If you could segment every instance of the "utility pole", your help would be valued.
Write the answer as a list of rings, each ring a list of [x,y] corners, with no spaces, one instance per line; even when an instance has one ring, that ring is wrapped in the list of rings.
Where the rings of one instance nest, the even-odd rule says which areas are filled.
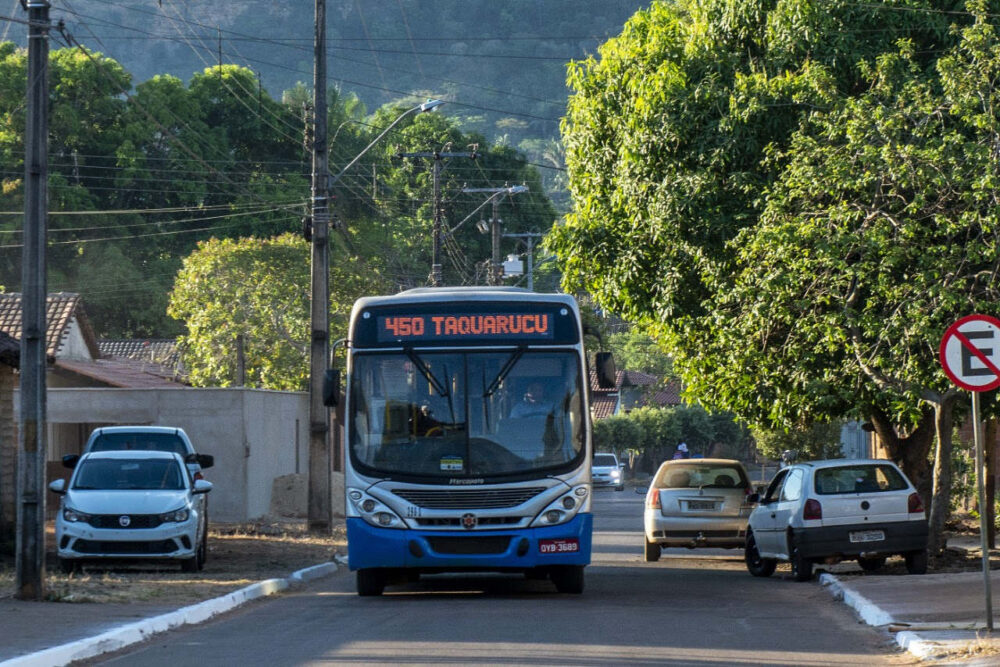
[[[330,215],[329,208],[329,175],[327,133],[326,0],[315,0],[314,89],[312,146],[311,294],[311,335],[310,358],[309,409],[310,439],[309,443],[308,524],[310,530],[320,532],[331,530],[332,523],[332,478],[329,442],[329,409],[323,404],[322,385],[329,358],[329,248],[328,243]]]
[[[533,259],[533,251],[534,239],[544,237],[544,234],[538,233],[511,233],[502,235],[505,237],[517,238],[525,240],[527,247],[527,264],[528,262],[527,272],[528,278],[527,289],[533,291],[533,272],[534,268]]]
[[[44,595],[45,515],[45,464],[47,452],[46,425],[46,301],[47,173],[49,17],[50,3],[46,0],[21,0],[29,16],[26,123],[24,244],[22,254],[22,337],[20,345],[20,443],[17,461],[18,497],[16,551],[16,596],[24,600],[42,600]]]
[[[435,151],[425,152],[397,153],[396,158],[433,158],[433,240],[431,276],[431,286],[439,287],[443,285],[441,257],[442,215],[440,185],[440,175],[443,167],[442,160],[458,157],[466,157],[475,160],[478,156],[476,152],[446,152]]]
[[[464,188],[463,193],[474,193],[478,192],[493,193],[491,197],[492,203],[492,215],[490,224],[491,240],[491,260],[487,283],[488,285],[497,286],[502,284],[502,263],[500,257],[500,244],[501,234],[500,227],[501,221],[498,214],[499,204],[503,194],[513,195],[530,191],[528,186],[518,186],[498,188]]]

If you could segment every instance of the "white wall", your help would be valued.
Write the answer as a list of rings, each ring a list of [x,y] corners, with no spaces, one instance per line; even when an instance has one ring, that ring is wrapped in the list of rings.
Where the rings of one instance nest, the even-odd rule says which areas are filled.
[[[198,452],[215,456],[215,466],[205,472],[205,477],[215,485],[210,497],[211,518],[222,522],[241,522],[259,518],[268,512],[273,478],[284,474],[308,471],[308,395],[303,392],[282,392],[243,388],[122,389],[106,388],[49,388],[47,404],[48,422],[52,424],[149,424],[181,427],[187,432]],[[50,444],[50,458],[70,445],[53,440]],[[49,430],[53,438],[72,429]]]

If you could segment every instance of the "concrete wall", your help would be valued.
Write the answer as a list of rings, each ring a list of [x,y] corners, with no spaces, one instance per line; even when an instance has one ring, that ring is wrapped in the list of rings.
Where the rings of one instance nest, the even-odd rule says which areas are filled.
[[[273,479],[284,474],[308,471],[308,394],[301,392],[281,392],[244,388],[123,389],[103,388],[49,388],[47,401],[50,460],[58,460],[64,452],[78,451],[80,438],[90,433],[90,425],[139,424],[178,426],[186,431],[198,451],[215,456],[215,466],[205,472],[205,477],[215,485],[210,497],[211,518],[223,522],[242,522],[262,517],[269,511]]]

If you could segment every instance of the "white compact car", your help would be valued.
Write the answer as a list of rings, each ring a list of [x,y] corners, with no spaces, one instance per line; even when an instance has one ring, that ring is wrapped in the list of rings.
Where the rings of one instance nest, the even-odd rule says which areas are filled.
[[[599,452],[594,454],[591,468],[592,484],[594,487],[605,486],[614,486],[616,491],[624,491],[624,484],[622,468],[615,454],[607,452]]]
[[[707,547],[740,548],[744,546],[745,533],[750,507],[751,485],[745,469],[739,461],[730,459],[678,459],[663,462],[651,482],[646,497],[644,516],[644,557],[647,562],[659,560],[662,547]]]
[[[924,574],[927,569],[928,526],[920,496],[899,468],[888,460],[856,460],[840,459],[799,463],[779,470],[750,516],[744,557],[749,571],[753,576],[771,576],[778,560],[790,561],[795,581],[811,580],[814,563],[835,563],[845,559],[856,559],[863,569],[870,571],[880,568],[890,555],[903,555],[909,574]]]
[[[67,572],[75,570],[82,561],[105,559],[168,559],[179,562],[185,571],[196,571],[202,568],[206,558],[207,518],[200,510],[199,498],[212,489],[212,484],[204,480],[193,480],[180,456],[172,452],[138,451],[109,451],[84,454],[79,460],[68,483],[62,479],[52,481],[50,490],[62,496],[56,522],[57,549],[62,569]]]

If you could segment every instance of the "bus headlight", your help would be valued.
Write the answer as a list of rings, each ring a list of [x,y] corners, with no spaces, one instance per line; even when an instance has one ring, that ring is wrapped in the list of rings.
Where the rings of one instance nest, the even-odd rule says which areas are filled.
[[[536,517],[530,526],[535,527],[557,525],[570,521],[584,506],[583,498],[587,495],[586,485],[581,485],[562,495],[543,509]]]
[[[382,528],[406,528],[406,524],[394,511],[379,500],[357,489],[348,489],[347,495],[358,515],[371,525]]]

